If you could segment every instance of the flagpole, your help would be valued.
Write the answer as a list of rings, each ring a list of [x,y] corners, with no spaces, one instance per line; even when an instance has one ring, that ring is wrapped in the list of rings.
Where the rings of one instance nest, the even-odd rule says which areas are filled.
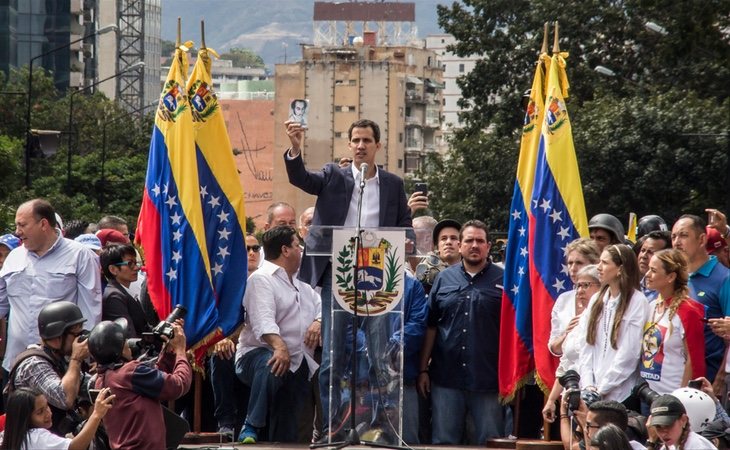
[[[560,52],[559,39],[559,25],[558,21],[554,21],[554,41],[553,46],[552,53],[555,54]]]
[[[201,50],[204,49],[206,49],[205,36],[205,25],[203,20],[201,20]]]
[[[546,21],[544,24],[544,30],[541,54],[547,54],[548,50],[548,42],[549,26],[549,22]],[[538,59],[538,63],[542,62],[540,61],[542,60]]]

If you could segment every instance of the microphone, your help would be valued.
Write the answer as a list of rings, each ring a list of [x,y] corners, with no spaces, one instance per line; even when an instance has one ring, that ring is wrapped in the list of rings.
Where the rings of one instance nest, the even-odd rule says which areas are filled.
[[[360,167],[360,173],[361,179],[360,184],[361,190],[365,185],[366,175],[368,171],[369,167],[367,163],[362,163]]]

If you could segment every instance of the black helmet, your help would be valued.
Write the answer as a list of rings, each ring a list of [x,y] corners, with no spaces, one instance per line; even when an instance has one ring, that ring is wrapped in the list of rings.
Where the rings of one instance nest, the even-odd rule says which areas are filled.
[[[51,339],[59,337],[70,327],[74,325],[80,324],[86,321],[81,312],[78,306],[68,301],[60,301],[49,304],[42,308],[38,316],[38,328],[40,337],[44,339]]]
[[[641,237],[653,231],[668,231],[668,227],[664,219],[657,215],[647,215],[640,218],[638,222],[637,229],[637,238]]]
[[[596,228],[604,229],[613,234],[616,242],[623,243],[625,233],[624,228],[620,221],[614,216],[610,214],[603,213],[593,216],[590,220],[588,226],[589,230]]]
[[[119,318],[114,321],[102,321],[93,328],[88,339],[89,343],[89,351],[96,362],[102,365],[112,364],[118,362],[122,355],[126,339],[127,329],[127,320],[123,318]]]

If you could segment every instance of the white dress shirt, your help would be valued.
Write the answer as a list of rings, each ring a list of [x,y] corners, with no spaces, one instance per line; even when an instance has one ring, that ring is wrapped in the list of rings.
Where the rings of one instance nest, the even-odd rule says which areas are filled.
[[[280,336],[287,346],[291,363],[289,368],[290,372],[296,372],[305,358],[308,364],[310,378],[319,366],[313,359],[313,349],[304,345],[304,337],[307,330],[316,319],[321,318],[321,301],[319,295],[307,284],[293,277],[291,281],[284,268],[269,261],[264,261],[263,265],[248,278],[243,303],[247,311],[245,324],[240,334],[236,357],[238,359],[254,349],[263,347],[273,350],[262,337],[266,334],[275,334]]]
[[[379,169],[375,166],[376,173],[374,177],[366,180],[363,195],[361,225],[362,228],[377,228],[379,225],[380,199],[379,180]],[[356,169],[354,164],[350,165],[355,182],[355,184],[344,225],[346,227],[357,227],[357,212],[358,202],[360,198],[360,182],[361,176],[360,171]]]
[[[575,315],[575,300],[576,290],[570,290],[559,295],[554,304],[551,313],[551,329],[548,344],[548,350],[555,356],[559,357],[562,355],[553,353],[551,347],[552,343],[560,337],[565,330],[572,319]]]
[[[0,272],[0,318],[10,313],[8,323],[6,352],[2,367],[9,371],[17,355],[26,349],[27,345],[40,343],[37,320],[41,309],[51,303],[64,300],[69,301],[77,305],[86,321],[83,325],[85,329],[92,329],[101,319],[102,300],[100,263],[98,256],[91,250],[79,243],[62,237],[59,233],[57,240],[46,253],[41,256],[29,251],[23,246],[17,248],[9,254]]]
[[[628,397],[638,378],[643,327],[650,305],[640,291],[634,290],[628,306],[623,316],[618,331],[617,348],[611,347],[611,332],[620,295],[612,298],[609,289],[600,300],[595,293],[581,317],[579,325],[587,331],[589,318],[594,304],[599,301],[604,301],[604,308],[596,326],[596,337],[594,345],[585,344],[580,353],[580,366],[581,387],[594,386],[604,400],[615,400],[621,402]]]

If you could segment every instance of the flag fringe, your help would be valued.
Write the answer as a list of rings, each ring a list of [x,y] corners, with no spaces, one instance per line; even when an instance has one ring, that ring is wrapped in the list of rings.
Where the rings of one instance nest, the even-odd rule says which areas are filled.
[[[216,329],[204,337],[188,350],[193,356],[191,364],[193,368],[196,372],[201,373],[205,378],[205,370],[202,363],[209,347],[224,338],[221,327],[217,327]]]
[[[499,401],[504,405],[508,405],[514,400],[517,393],[521,388],[525,386],[530,379],[534,374],[534,370],[529,372],[525,375],[517,380],[514,388],[511,393],[506,396],[499,395]]]

